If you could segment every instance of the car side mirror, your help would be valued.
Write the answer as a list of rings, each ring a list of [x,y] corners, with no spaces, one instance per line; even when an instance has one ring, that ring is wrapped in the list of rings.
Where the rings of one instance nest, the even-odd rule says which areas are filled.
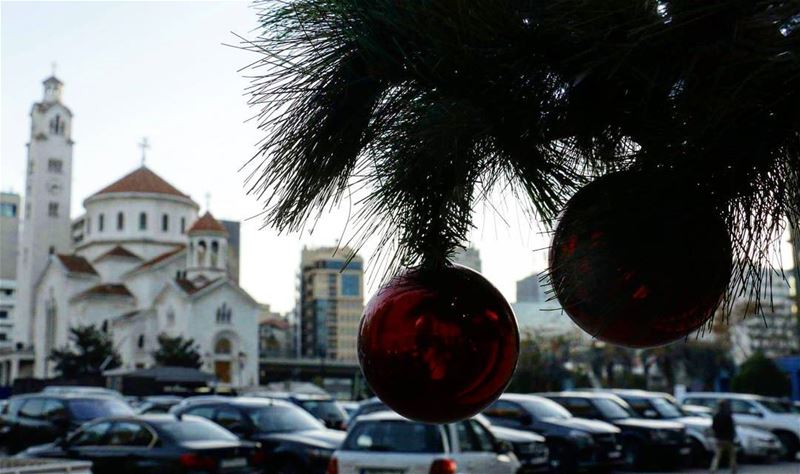
[[[513,452],[513,446],[510,442],[503,440],[497,440],[495,447],[495,452],[498,454],[508,454]]]

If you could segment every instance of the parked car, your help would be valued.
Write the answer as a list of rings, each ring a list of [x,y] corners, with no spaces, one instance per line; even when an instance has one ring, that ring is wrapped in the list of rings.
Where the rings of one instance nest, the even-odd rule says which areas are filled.
[[[342,446],[333,455],[327,473],[332,474],[396,473],[411,474],[514,474],[520,468],[520,464],[507,443],[499,442],[482,422],[475,418],[445,425],[427,424],[408,420],[393,412],[382,411],[358,417],[351,428]]]
[[[196,404],[205,403],[215,401],[219,401],[223,402],[231,400],[232,398],[228,396],[218,395],[199,395],[185,398],[175,405],[172,406],[169,410],[170,413],[174,413],[187,407]]]
[[[338,401],[337,403],[345,412],[348,420],[358,409],[360,403],[353,401]]]
[[[677,467],[689,465],[691,450],[684,424],[672,421],[640,419],[622,399],[613,394],[594,392],[560,392],[538,394],[558,403],[569,411],[575,417],[605,421],[621,429],[620,437],[623,448],[623,457],[627,466],[635,468],[656,464]]]
[[[682,410],[691,416],[701,417],[711,419],[715,411],[710,408],[704,406],[687,404],[681,404]]]
[[[0,440],[11,454],[31,446],[51,442],[75,430],[86,422],[101,417],[134,415],[132,410],[123,400],[105,396],[74,394],[76,393],[56,394],[42,392],[37,394],[16,396],[11,398],[7,407],[0,417]]]
[[[702,413],[708,413],[708,416],[695,416],[678,403],[676,399],[667,393],[638,390],[611,390],[614,394],[626,401],[639,416],[650,419],[673,420],[684,424],[691,439],[693,464],[707,466],[714,451],[713,431],[711,427],[711,409],[704,407],[699,407]],[[768,431],[740,425],[736,427],[736,442],[739,449],[739,456],[744,459],[770,460],[780,457],[783,453],[783,447],[779,439]]]
[[[730,393],[694,392],[689,392],[680,397],[680,403],[705,406],[712,409],[716,408],[720,400],[729,400],[735,423],[741,426],[748,426],[769,431],[779,438],[783,445],[786,459],[794,460],[800,450],[800,415],[793,413],[777,400],[772,398],[754,395]]]
[[[139,414],[146,414],[169,413],[169,410],[174,406],[180,403],[183,399],[183,397],[168,395],[161,395],[157,396],[148,396],[141,399],[135,407],[135,411]]]
[[[522,465],[521,473],[548,471],[554,462],[550,458],[545,437],[530,431],[524,431],[491,424],[491,420],[479,414],[479,419],[486,425],[498,440],[510,443],[513,448],[515,454]],[[360,403],[348,422],[349,427],[357,417],[383,411],[391,411],[379,398],[373,397]]]
[[[47,386],[41,391],[44,393],[54,395],[76,394],[79,395],[95,395],[113,397],[121,400],[125,400],[125,398],[119,391],[102,387],[88,386]]]
[[[622,464],[622,446],[619,439],[620,429],[603,421],[590,420],[574,417],[567,410],[557,403],[540,396],[507,393],[503,395],[482,413],[490,419],[492,425],[534,432],[544,436],[549,449],[551,463],[558,472],[573,472],[582,468],[606,468]]]
[[[91,461],[93,474],[186,474],[200,472],[234,474],[254,474],[263,470],[263,455],[258,444],[239,440],[235,435],[214,423],[200,417],[187,416],[179,418],[172,415],[159,414],[134,417],[116,417],[97,420],[86,424],[79,430],[70,436],[49,444],[29,448],[18,455],[27,458],[60,458]]]
[[[261,398],[238,397],[194,403],[172,410],[177,415],[197,415],[214,421],[245,440],[261,442],[267,472],[275,474],[323,474],[333,453],[341,444],[345,436],[344,432],[328,429],[317,419],[304,410],[287,401]]]
[[[288,401],[302,408],[323,422],[328,428],[340,430],[345,430],[348,417],[346,413],[335,399],[327,395],[315,394],[306,394],[285,392],[263,391],[258,391],[249,393],[244,396],[278,399]]]

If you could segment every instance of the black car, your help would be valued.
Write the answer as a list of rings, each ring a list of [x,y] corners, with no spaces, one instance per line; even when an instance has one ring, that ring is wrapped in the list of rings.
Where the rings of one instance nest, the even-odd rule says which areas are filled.
[[[160,396],[148,396],[143,398],[135,407],[135,411],[140,414],[149,414],[168,413],[172,407],[180,403],[183,399],[183,397],[168,395],[162,395]]]
[[[553,461],[549,458],[549,450],[544,437],[535,433],[491,424],[491,420],[485,417],[481,420],[488,424],[490,432],[499,440],[509,443],[522,466],[519,474],[549,471],[553,465]],[[349,427],[357,417],[377,412],[390,410],[380,399],[374,397],[361,402],[348,421]]]
[[[161,414],[99,419],[86,424],[70,436],[52,443],[30,448],[20,453],[19,457],[42,458],[60,458],[91,461],[93,474],[181,474],[198,473],[253,474],[263,469],[263,456],[258,444],[239,440],[234,434],[203,418],[190,416],[179,418],[172,415]]]
[[[341,406],[332,397],[325,395],[282,392],[259,391],[247,394],[247,396],[258,397],[263,397],[288,401],[300,407],[325,423],[326,427],[333,429],[342,430],[346,429],[346,423],[348,418],[347,414]]]
[[[186,414],[202,416],[218,423],[243,439],[261,443],[265,460],[266,472],[273,474],[323,474],[333,453],[341,444],[345,436],[344,432],[325,428],[324,424],[304,410],[289,402],[275,399],[241,397],[224,400],[215,400],[193,403],[173,408],[173,413],[180,415]]]
[[[672,467],[682,467],[690,464],[691,442],[684,425],[674,421],[642,419],[621,399],[615,395],[606,393],[560,392],[541,395],[562,405],[574,416],[605,421],[620,428],[625,462],[630,467],[642,467],[648,464],[657,464]]]
[[[12,397],[0,416],[0,443],[4,444],[10,455],[30,446],[51,442],[75,430],[84,423],[97,418],[115,416],[128,416],[134,414],[130,406],[120,399],[105,396],[77,394],[73,393],[63,394],[39,393]]]
[[[622,447],[619,441],[619,429],[605,422],[576,418],[560,405],[548,399],[534,395],[504,394],[501,398],[488,407],[483,413],[494,425],[538,433],[545,437],[549,450],[551,463],[557,471],[567,473],[586,468],[604,468],[622,464]]]

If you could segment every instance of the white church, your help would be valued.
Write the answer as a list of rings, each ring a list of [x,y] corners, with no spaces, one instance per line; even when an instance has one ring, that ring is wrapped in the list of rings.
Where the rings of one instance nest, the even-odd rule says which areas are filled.
[[[0,358],[0,369],[13,376],[50,377],[56,375],[48,355],[52,349],[68,344],[68,331],[71,326],[93,324],[111,333],[125,369],[151,367],[159,333],[193,338],[204,361],[202,369],[215,374],[220,383],[248,387],[258,383],[258,316],[261,306],[228,275],[228,231],[209,211],[200,216],[197,203],[144,165],[84,199],[85,213],[73,222],[69,218],[73,142],[71,138],[72,112],[61,103],[62,82],[52,76],[44,81],[44,99],[32,107],[25,204],[19,239],[16,307],[14,313],[16,351]]]

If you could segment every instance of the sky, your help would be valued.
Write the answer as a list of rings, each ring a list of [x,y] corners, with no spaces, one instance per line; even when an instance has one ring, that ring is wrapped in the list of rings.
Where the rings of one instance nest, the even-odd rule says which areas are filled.
[[[248,2],[2,2],[0,6],[0,190],[23,191],[31,104],[43,96],[41,81],[50,75],[55,61],[57,75],[64,83],[63,102],[73,111],[73,157],[72,216],[81,215],[83,199],[141,165],[138,144],[144,136],[148,138],[147,166],[198,202],[204,212],[208,193],[211,212],[218,218],[242,221],[240,284],[258,300],[283,313],[294,306],[301,247],[331,245],[347,231],[347,209],[337,209],[324,216],[310,231],[282,235],[264,226],[256,215],[262,210],[260,202],[245,193],[243,164],[255,154],[257,142],[263,138],[251,119],[256,111],[248,107],[244,91],[250,80],[239,70],[259,57],[228,45],[239,43],[235,34],[253,38],[257,33],[256,13]],[[517,201],[500,191],[476,208],[469,244],[480,249],[484,275],[511,301],[515,301],[515,281],[546,267],[547,235],[526,217]],[[375,247],[368,243],[360,253],[367,259],[366,298],[377,289],[383,269],[368,264]]]

